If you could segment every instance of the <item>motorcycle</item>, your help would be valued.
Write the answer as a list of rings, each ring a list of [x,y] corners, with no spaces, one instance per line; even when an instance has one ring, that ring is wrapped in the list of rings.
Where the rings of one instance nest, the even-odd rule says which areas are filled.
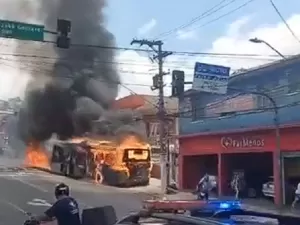
[[[40,225],[40,222],[36,220],[32,219],[27,219],[24,223],[24,225]]]
[[[37,220],[35,218],[31,213],[25,212],[25,214],[28,218],[28,220],[27,218],[23,224],[24,225],[40,225],[41,223]]]
[[[198,192],[197,196],[197,200],[208,200],[208,194],[201,191],[199,192]]]
[[[197,189],[191,193],[194,195],[196,195],[196,199],[199,200],[208,200],[208,193],[203,192],[202,190]]]

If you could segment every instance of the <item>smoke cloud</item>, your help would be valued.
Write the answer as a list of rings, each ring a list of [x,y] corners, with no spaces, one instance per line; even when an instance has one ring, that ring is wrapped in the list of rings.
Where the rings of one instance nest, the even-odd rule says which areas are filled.
[[[126,132],[134,132],[141,133],[141,123],[135,121],[138,116],[131,113],[116,113],[110,110],[111,105],[117,96],[120,79],[114,63],[109,63],[114,61],[115,51],[111,49],[107,49],[84,47],[72,47],[66,51],[52,46],[58,58],[47,74],[37,71],[31,72],[32,79],[27,86],[24,104],[19,114],[19,128],[22,139],[27,142],[34,140],[44,141],[50,138],[53,133],[56,133],[60,139],[65,139],[77,135],[92,131],[101,134],[106,134],[113,135]],[[43,22],[48,30],[56,30],[57,18],[66,19],[72,21],[72,28],[71,35],[72,43],[77,44],[108,46],[115,46],[114,36],[105,28],[103,12],[105,5],[105,0],[52,0],[50,1],[39,1],[38,18],[42,18]],[[34,46],[36,50],[40,50],[41,46],[39,44]],[[20,44],[17,48],[24,48]]]

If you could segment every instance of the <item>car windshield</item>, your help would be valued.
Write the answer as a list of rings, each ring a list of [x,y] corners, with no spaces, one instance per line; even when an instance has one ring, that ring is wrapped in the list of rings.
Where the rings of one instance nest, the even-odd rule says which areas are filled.
[[[217,177],[213,175],[209,175],[209,180],[214,181],[218,180],[217,179]]]

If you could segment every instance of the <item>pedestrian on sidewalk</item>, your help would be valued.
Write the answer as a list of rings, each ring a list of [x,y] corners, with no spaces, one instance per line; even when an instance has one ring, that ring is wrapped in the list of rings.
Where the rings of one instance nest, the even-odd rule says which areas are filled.
[[[298,201],[299,203],[300,199],[300,181],[297,185],[297,187],[295,191],[295,196],[294,200],[292,204],[292,208],[296,208],[295,207]]]
[[[232,188],[235,193],[235,199],[238,200],[240,196],[240,191],[241,181],[240,176],[237,172],[235,175],[234,173],[233,181],[232,179],[231,186]]]

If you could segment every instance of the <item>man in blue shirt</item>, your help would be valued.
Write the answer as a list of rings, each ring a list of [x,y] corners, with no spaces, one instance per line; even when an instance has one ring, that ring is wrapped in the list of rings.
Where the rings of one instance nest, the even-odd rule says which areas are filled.
[[[44,215],[39,216],[35,219],[42,222],[46,222],[51,221],[56,218],[58,225],[81,225],[79,212],[80,213],[77,201],[73,198],[69,196],[69,188],[66,184],[62,183],[58,184],[55,188],[55,196],[57,200],[49,209],[45,211]]]

